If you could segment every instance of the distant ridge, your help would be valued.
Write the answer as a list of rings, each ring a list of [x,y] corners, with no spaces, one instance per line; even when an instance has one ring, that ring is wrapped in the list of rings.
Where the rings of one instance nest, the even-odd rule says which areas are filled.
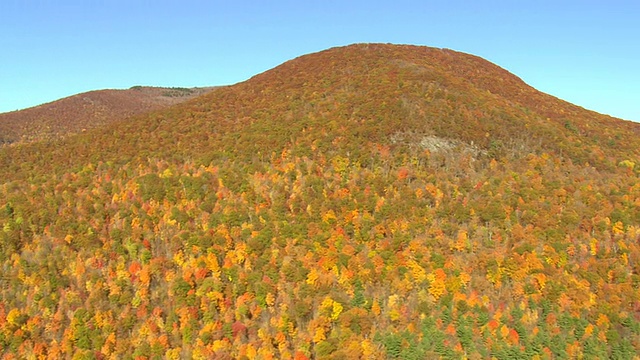
[[[30,108],[0,114],[0,144],[21,141],[28,141],[65,136],[94,128],[141,113],[165,108],[201,95],[213,89],[212,87],[196,88],[172,88],[136,86],[125,90],[99,90],[78,94],[55,101]]]

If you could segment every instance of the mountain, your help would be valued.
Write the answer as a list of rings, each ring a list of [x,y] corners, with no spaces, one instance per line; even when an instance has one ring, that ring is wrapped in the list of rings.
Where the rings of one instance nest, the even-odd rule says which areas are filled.
[[[640,168],[640,124],[604,116],[537,91],[507,71],[478,57],[445,49],[381,44],[357,44],[299,57],[241,83],[219,89],[171,107],[142,114],[69,136],[0,148],[0,263],[0,346],[3,355],[104,358],[375,359],[476,358],[633,358],[640,350]]]
[[[134,115],[165,108],[198,96],[203,94],[213,88],[169,88],[136,86],[126,90],[99,90],[75,95],[56,101],[27,109],[4,113],[0,113],[0,144],[13,143],[17,141],[29,141],[69,135],[104,125],[114,121],[122,120]]]

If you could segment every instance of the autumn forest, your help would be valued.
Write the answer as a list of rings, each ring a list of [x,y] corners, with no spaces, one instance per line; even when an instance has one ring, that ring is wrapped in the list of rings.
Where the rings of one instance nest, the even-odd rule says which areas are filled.
[[[214,89],[179,103],[64,136],[30,134],[28,139],[1,145],[0,159],[0,358],[8,359],[480,359],[633,359],[640,349],[640,124],[600,115],[535,90],[505,70],[473,55],[426,47],[373,44],[358,44],[302,56],[236,85]]]

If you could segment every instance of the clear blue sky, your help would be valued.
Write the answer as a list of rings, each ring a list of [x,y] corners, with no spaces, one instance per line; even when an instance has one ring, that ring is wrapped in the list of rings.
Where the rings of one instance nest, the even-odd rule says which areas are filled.
[[[0,0],[0,112],[25,108],[88,90],[108,88],[127,88],[136,85],[175,86],[185,87],[230,84],[239,82],[297,56],[331,47],[360,42],[381,42],[424,45],[449,48],[481,56],[507,69],[538,89],[592,110],[640,122],[640,0],[548,0],[526,1],[512,0],[424,1],[398,0],[382,2],[370,1],[298,0],[294,1],[142,0]]]

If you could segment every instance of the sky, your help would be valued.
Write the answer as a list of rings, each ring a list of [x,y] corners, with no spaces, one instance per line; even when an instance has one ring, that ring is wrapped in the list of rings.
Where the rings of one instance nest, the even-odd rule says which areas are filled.
[[[392,1],[330,0],[257,0],[253,1],[179,0],[0,0],[0,112],[22,109],[90,90],[131,87],[137,85],[180,87],[226,85],[240,82],[298,56],[348,44],[370,42],[423,45],[451,49],[480,56],[510,71],[537,89],[591,110],[640,123],[640,0],[539,0],[535,1],[505,0],[396,0]]]

